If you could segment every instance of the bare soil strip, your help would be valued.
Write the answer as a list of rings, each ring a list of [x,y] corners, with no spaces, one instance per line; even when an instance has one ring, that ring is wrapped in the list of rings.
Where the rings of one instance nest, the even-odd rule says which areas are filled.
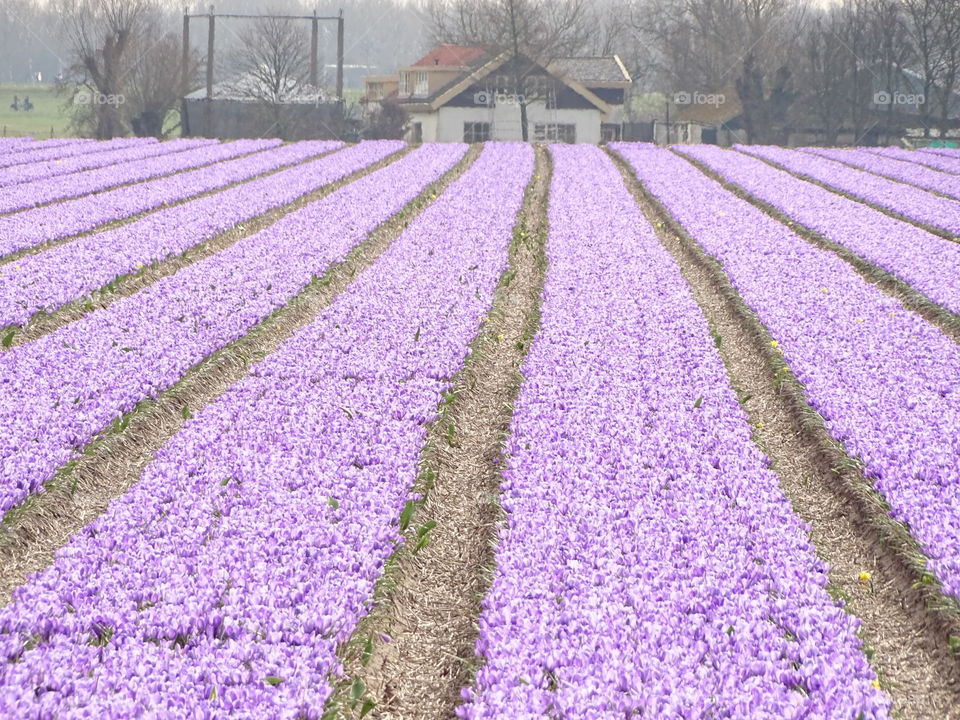
[[[895,211],[856,195],[835,187],[799,172],[793,171],[770,159],[744,153],[792,176],[818,186],[828,191],[864,205],[903,222],[913,225],[933,234],[952,241],[960,242],[960,238],[954,235],[946,229],[930,225],[904,215]],[[911,186],[916,189],[931,192],[922,188]],[[863,168],[854,168],[866,172]],[[956,201],[955,198],[945,198]],[[891,180],[885,177],[882,179]]]
[[[192,412],[209,403],[246,375],[250,366],[265,357],[300,328],[313,321],[349,285],[353,278],[376,260],[419,212],[429,205],[472,164],[480,150],[473,147],[461,161],[390,220],[381,225],[344,259],[310,284],[299,295],[249,331],[247,335],[225,346],[192,369],[180,382],[153,401],[145,401],[86,446],[82,455],[68,464],[45,486],[45,492],[31,496],[21,505],[7,512],[0,524],[0,607],[10,601],[10,593],[30,575],[52,564],[54,552],[74,534],[103,513],[111,499],[122,494],[137,481],[155,452],[175,434]]]
[[[128,274],[118,277],[103,287],[50,313],[36,312],[23,327],[9,326],[0,328],[0,352],[34,341],[90,313],[107,307],[121,298],[128,297],[187,266],[200,261],[224,250],[242,239],[262,231],[283,217],[331,194],[350,183],[383,168],[412,150],[410,145],[373,164],[309,193],[286,205],[282,205],[196,245],[178,255],[161,260]]]
[[[365,709],[369,718],[433,720],[452,717],[463,686],[469,682],[479,661],[475,654],[481,603],[492,577],[498,523],[502,512],[498,504],[502,446],[508,431],[521,381],[520,369],[539,324],[539,308],[545,273],[546,204],[550,178],[549,158],[545,147],[538,147],[536,167],[514,231],[509,267],[502,277],[486,324],[472,344],[471,353],[430,431],[421,459],[421,472],[415,489],[424,495],[409,523],[404,542],[393,555],[375,592],[373,608],[341,651],[345,673],[328,705],[324,718],[359,718]],[[429,543],[417,550],[418,541],[428,533]]]
[[[754,205],[804,239],[821,248],[833,252],[855,268],[863,278],[903,304],[906,308],[920,315],[960,344],[960,316],[936,303],[915,289],[910,284],[814,230],[795,221],[778,209],[753,195],[738,184],[728,181],[712,169],[692,158],[676,153],[680,157],[689,162],[738,197]]]
[[[261,179],[282,171],[325,157],[346,148],[344,145],[277,168],[210,190],[152,209],[104,223],[89,230],[46,242],[5,255],[0,257],[0,267],[30,255],[38,254],[48,249],[71,242],[83,237],[117,228],[134,222],[160,210],[170,208],[222,192],[243,184]],[[258,152],[270,152],[270,148],[219,161],[195,168],[187,169],[170,174],[173,176],[205,168],[217,163],[246,158]],[[162,176],[139,182],[148,182],[165,178],[170,176]],[[117,188],[109,188],[99,192],[107,192]],[[65,202],[62,200],[54,202]]]
[[[918,546],[904,527],[891,518],[884,501],[839,444],[830,437],[821,419],[806,402],[800,385],[771,346],[769,334],[729,282],[721,265],[707,254],[644,188],[621,158],[612,153],[643,210],[658,231],[661,241],[676,259],[708,321],[734,387],[753,425],[755,441],[769,457],[795,512],[811,526],[811,539],[819,556],[830,565],[830,591],[862,624],[859,636],[884,689],[894,701],[895,716],[907,720],[941,720],[960,717],[960,664],[950,648],[949,636],[960,636],[955,601],[942,596],[934,578],[926,572]]]

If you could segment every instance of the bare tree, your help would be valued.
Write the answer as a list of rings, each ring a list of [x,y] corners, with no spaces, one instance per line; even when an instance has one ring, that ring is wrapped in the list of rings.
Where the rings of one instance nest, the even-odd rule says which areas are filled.
[[[302,92],[309,73],[309,44],[304,25],[299,25],[292,19],[280,16],[270,16],[257,19],[239,32],[241,46],[236,53],[234,65],[242,75],[236,84],[245,96],[270,104],[281,104]]]
[[[96,138],[108,138],[126,133],[126,126],[121,108],[128,85],[130,69],[136,64],[137,56],[149,43],[145,30],[155,16],[156,7],[151,0],[58,0],[57,9],[62,21],[62,29],[74,63],[73,70],[80,82],[91,90],[93,99],[87,109],[92,112]]]
[[[672,89],[717,91],[729,86],[735,88],[741,101],[745,128],[751,142],[766,142],[783,135],[792,102],[796,94],[793,88],[793,72],[800,33],[804,22],[804,6],[797,0],[641,0],[633,16],[643,25],[638,28],[650,44],[658,48],[658,63],[663,84]]]
[[[916,55],[918,66],[922,76],[924,102],[921,105],[922,121],[925,136],[929,135],[932,114],[931,109],[933,105],[933,89],[937,80],[940,58],[942,32],[941,23],[942,0],[902,0],[908,19],[907,27]]]
[[[427,5],[434,41],[506,49],[520,48],[537,56],[546,58],[572,55],[590,43],[593,28],[590,23],[590,4],[584,0],[431,0]]]
[[[180,106],[182,86],[182,65],[181,38],[177,33],[155,31],[160,37],[137,57],[129,70],[124,114],[136,136],[164,138],[175,128],[165,129],[165,123],[169,115]],[[188,85],[195,86],[202,63],[198,53],[194,51],[190,54],[187,74]]]
[[[844,94],[846,90],[844,75],[847,64],[847,50],[840,38],[837,30],[842,17],[838,8],[821,11],[813,18],[804,35],[800,82],[803,101],[794,116],[801,121],[814,120],[823,130],[823,142],[828,145],[835,144],[845,116],[844,105]]]
[[[305,26],[288,17],[278,16],[267,16],[254,21],[239,32],[240,44],[234,56],[233,65],[241,75],[233,82],[235,93],[266,106],[271,115],[274,130],[279,137],[287,137],[292,131],[285,106],[296,100],[302,100],[307,89],[310,44]],[[318,89],[310,89],[315,94]]]
[[[960,76],[960,3],[955,0],[939,0],[938,5],[940,22],[939,51],[939,60],[935,77],[934,91],[937,99],[939,128],[941,137],[945,136],[950,126],[950,115],[958,110],[955,94]]]

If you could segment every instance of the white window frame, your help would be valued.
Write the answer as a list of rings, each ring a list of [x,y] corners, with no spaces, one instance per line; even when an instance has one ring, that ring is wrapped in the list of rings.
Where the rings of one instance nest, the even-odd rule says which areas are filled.
[[[463,124],[463,142],[470,143],[490,141],[492,130],[491,123],[487,122],[481,122],[465,121]]]
[[[415,83],[414,96],[419,97],[426,97],[429,93],[429,89],[428,76],[426,71],[417,71],[416,76]]]

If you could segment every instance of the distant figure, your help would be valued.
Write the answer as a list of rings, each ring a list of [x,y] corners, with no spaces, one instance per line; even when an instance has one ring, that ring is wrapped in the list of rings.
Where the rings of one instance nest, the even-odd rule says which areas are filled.
[[[11,104],[10,107],[14,112],[19,111],[20,107],[20,103],[19,99],[17,95],[15,95]]]
[[[29,96],[25,96],[23,103],[23,109],[26,113],[32,110],[34,106],[32,102],[30,101]]]

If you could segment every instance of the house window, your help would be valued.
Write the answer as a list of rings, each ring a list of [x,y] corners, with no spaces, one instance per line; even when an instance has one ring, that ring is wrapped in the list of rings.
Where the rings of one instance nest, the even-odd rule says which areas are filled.
[[[400,96],[405,96],[409,95],[408,84],[408,77],[409,73],[404,72],[400,73],[399,92]]]
[[[576,142],[576,124],[550,123],[538,123],[534,125],[534,140],[537,142],[547,142],[572,143]]]
[[[412,125],[412,143],[418,144],[423,142],[423,137],[422,122],[414,122]]]
[[[614,123],[601,123],[601,142],[605,143],[621,141],[621,125]]]
[[[490,133],[491,126],[489,122],[465,122],[463,128],[463,141],[467,143],[483,142],[491,140]]]
[[[428,90],[427,71],[418,71],[416,74],[415,96],[421,97],[428,95]]]

